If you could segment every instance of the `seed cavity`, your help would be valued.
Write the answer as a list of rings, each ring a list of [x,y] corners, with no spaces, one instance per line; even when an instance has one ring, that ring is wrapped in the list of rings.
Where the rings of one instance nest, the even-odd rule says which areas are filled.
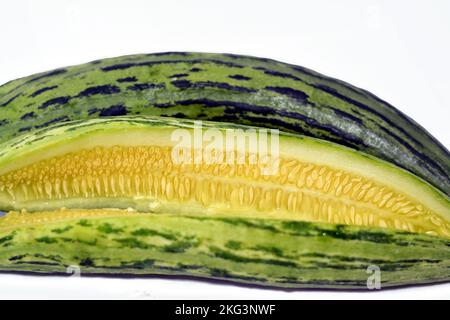
[[[214,208],[225,207],[237,214],[256,213],[265,216],[311,221],[389,228],[412,232],[427,233],[433,232],[438,235],[450,237],[450,224],[424,206],[400,192],[363,177],[327,166],[304,162],[294,159],[279,159],[279,174],[270,176],[262,174],[263,167],[248,161],[230,164],[177,164],[172,161],[172,149],[168,147],[146,146],[113,146],[81,150],[38,162],[0,176],[0,192],[9,199],[24,206],[31,201],[48,201],[64,199],[129,198],[140,197],[158,205],[162,201],[177,203],[182,206],[202,207],[214,212]],[[244,154],[238,156],[248,160],[252,155]]]

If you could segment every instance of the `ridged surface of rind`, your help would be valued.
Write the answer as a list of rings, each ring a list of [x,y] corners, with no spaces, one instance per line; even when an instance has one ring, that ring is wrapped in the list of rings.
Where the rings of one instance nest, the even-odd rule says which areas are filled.
[[[182,275],[283,288],[367,288],[368,268],[380,267],[381,287],[387,287],[423,283],[444,282],[450,279],[450,259],[449,242],[435,237],[385,230],[292,221],[219,217],[141,214],[125,213],[126,217],[112,212],[103,216],[91,217],[74,212],[71,218],[60,220],[47,218],[44,225],[41,217],[36,214],[34,223],[18,228],[0,226],[0,270],[40,273],[66,273],[69,266],[79,266],[81,274],[107,274],[119,276],[132,275],[136,276],[162,274],[171,275]],[[21,213],[10,213],[12,220],[20,218]]]

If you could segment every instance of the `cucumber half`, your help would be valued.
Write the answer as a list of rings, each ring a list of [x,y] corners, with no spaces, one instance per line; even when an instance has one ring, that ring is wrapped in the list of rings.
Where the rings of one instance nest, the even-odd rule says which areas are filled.
[[[285,287],[365,287],[366,266],[375,263],[387,272],[385,282],[388,286],[449,280],[450,201],[443,193],[407,171],[371,156],[330,142],[302,136],[231,124],[152,117],[119,117],[70,122],[44,129],[3,144],[0,155],[0,209],[9,212],[0,219],[0,269],[9,271],[60,272],[73,263],[82,265],[85,273],[140,274],[182,274]]]

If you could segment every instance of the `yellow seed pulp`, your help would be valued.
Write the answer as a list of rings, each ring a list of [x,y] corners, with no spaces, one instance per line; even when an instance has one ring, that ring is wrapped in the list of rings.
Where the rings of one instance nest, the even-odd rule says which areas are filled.
[[[227,210],[241,213],[256,212],[264,215],[310,221],[381,227],[450,237],[450,224],[435,213],[401,192],[354,174],[326,166],[303,162],[296,159],[280,159],[278,175],[262,175],[262,166],[246,162],[242,164],[177,164],[172,161],[171,147],[141,146],[126,147],[116,146],[83,150],[44,160],[0,176],[0,192],[8,194],[12,202],[25,204],[29,201],[47,201],[77,198],[85,199],[126,197],[158,200],[181,204],[187,208],[191,206],[209,208],[209,212]]]

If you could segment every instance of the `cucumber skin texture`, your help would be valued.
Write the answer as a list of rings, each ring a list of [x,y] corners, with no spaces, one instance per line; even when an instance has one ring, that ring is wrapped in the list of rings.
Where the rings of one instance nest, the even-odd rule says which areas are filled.
[[[121,276],[170,275],[180,275],[281,288],[342,288],[367,289],[368,266],[375,265],[381,269],[381,288],[426,283],[450,281],[450,242],[436,237],[385,230],[306,222],[241,218],[146,214],[123,218],[109,217],[69,220],[18,228],[13,230],[0,229],[0,270],[10,272],[41,273],[45,274],[66,273],[67,267],[73,265],[80,266],[81,275],[97,274]]]
[[[12,81],[0,87],[0,143],[18,135],[47,126],[56,122],[107,116],[136,115],[150,115],[232,122],[241,124],[276,128],[289,132],[294,132],[338,143],[386,160],[415,174],[450,196],[450,156],[448,150],[416,123],[392,106],[366,91],[307,69],[267,59],[227,54],[169,52],[152,54],[128,56],[94,61],[90,63],[56,70]]]

